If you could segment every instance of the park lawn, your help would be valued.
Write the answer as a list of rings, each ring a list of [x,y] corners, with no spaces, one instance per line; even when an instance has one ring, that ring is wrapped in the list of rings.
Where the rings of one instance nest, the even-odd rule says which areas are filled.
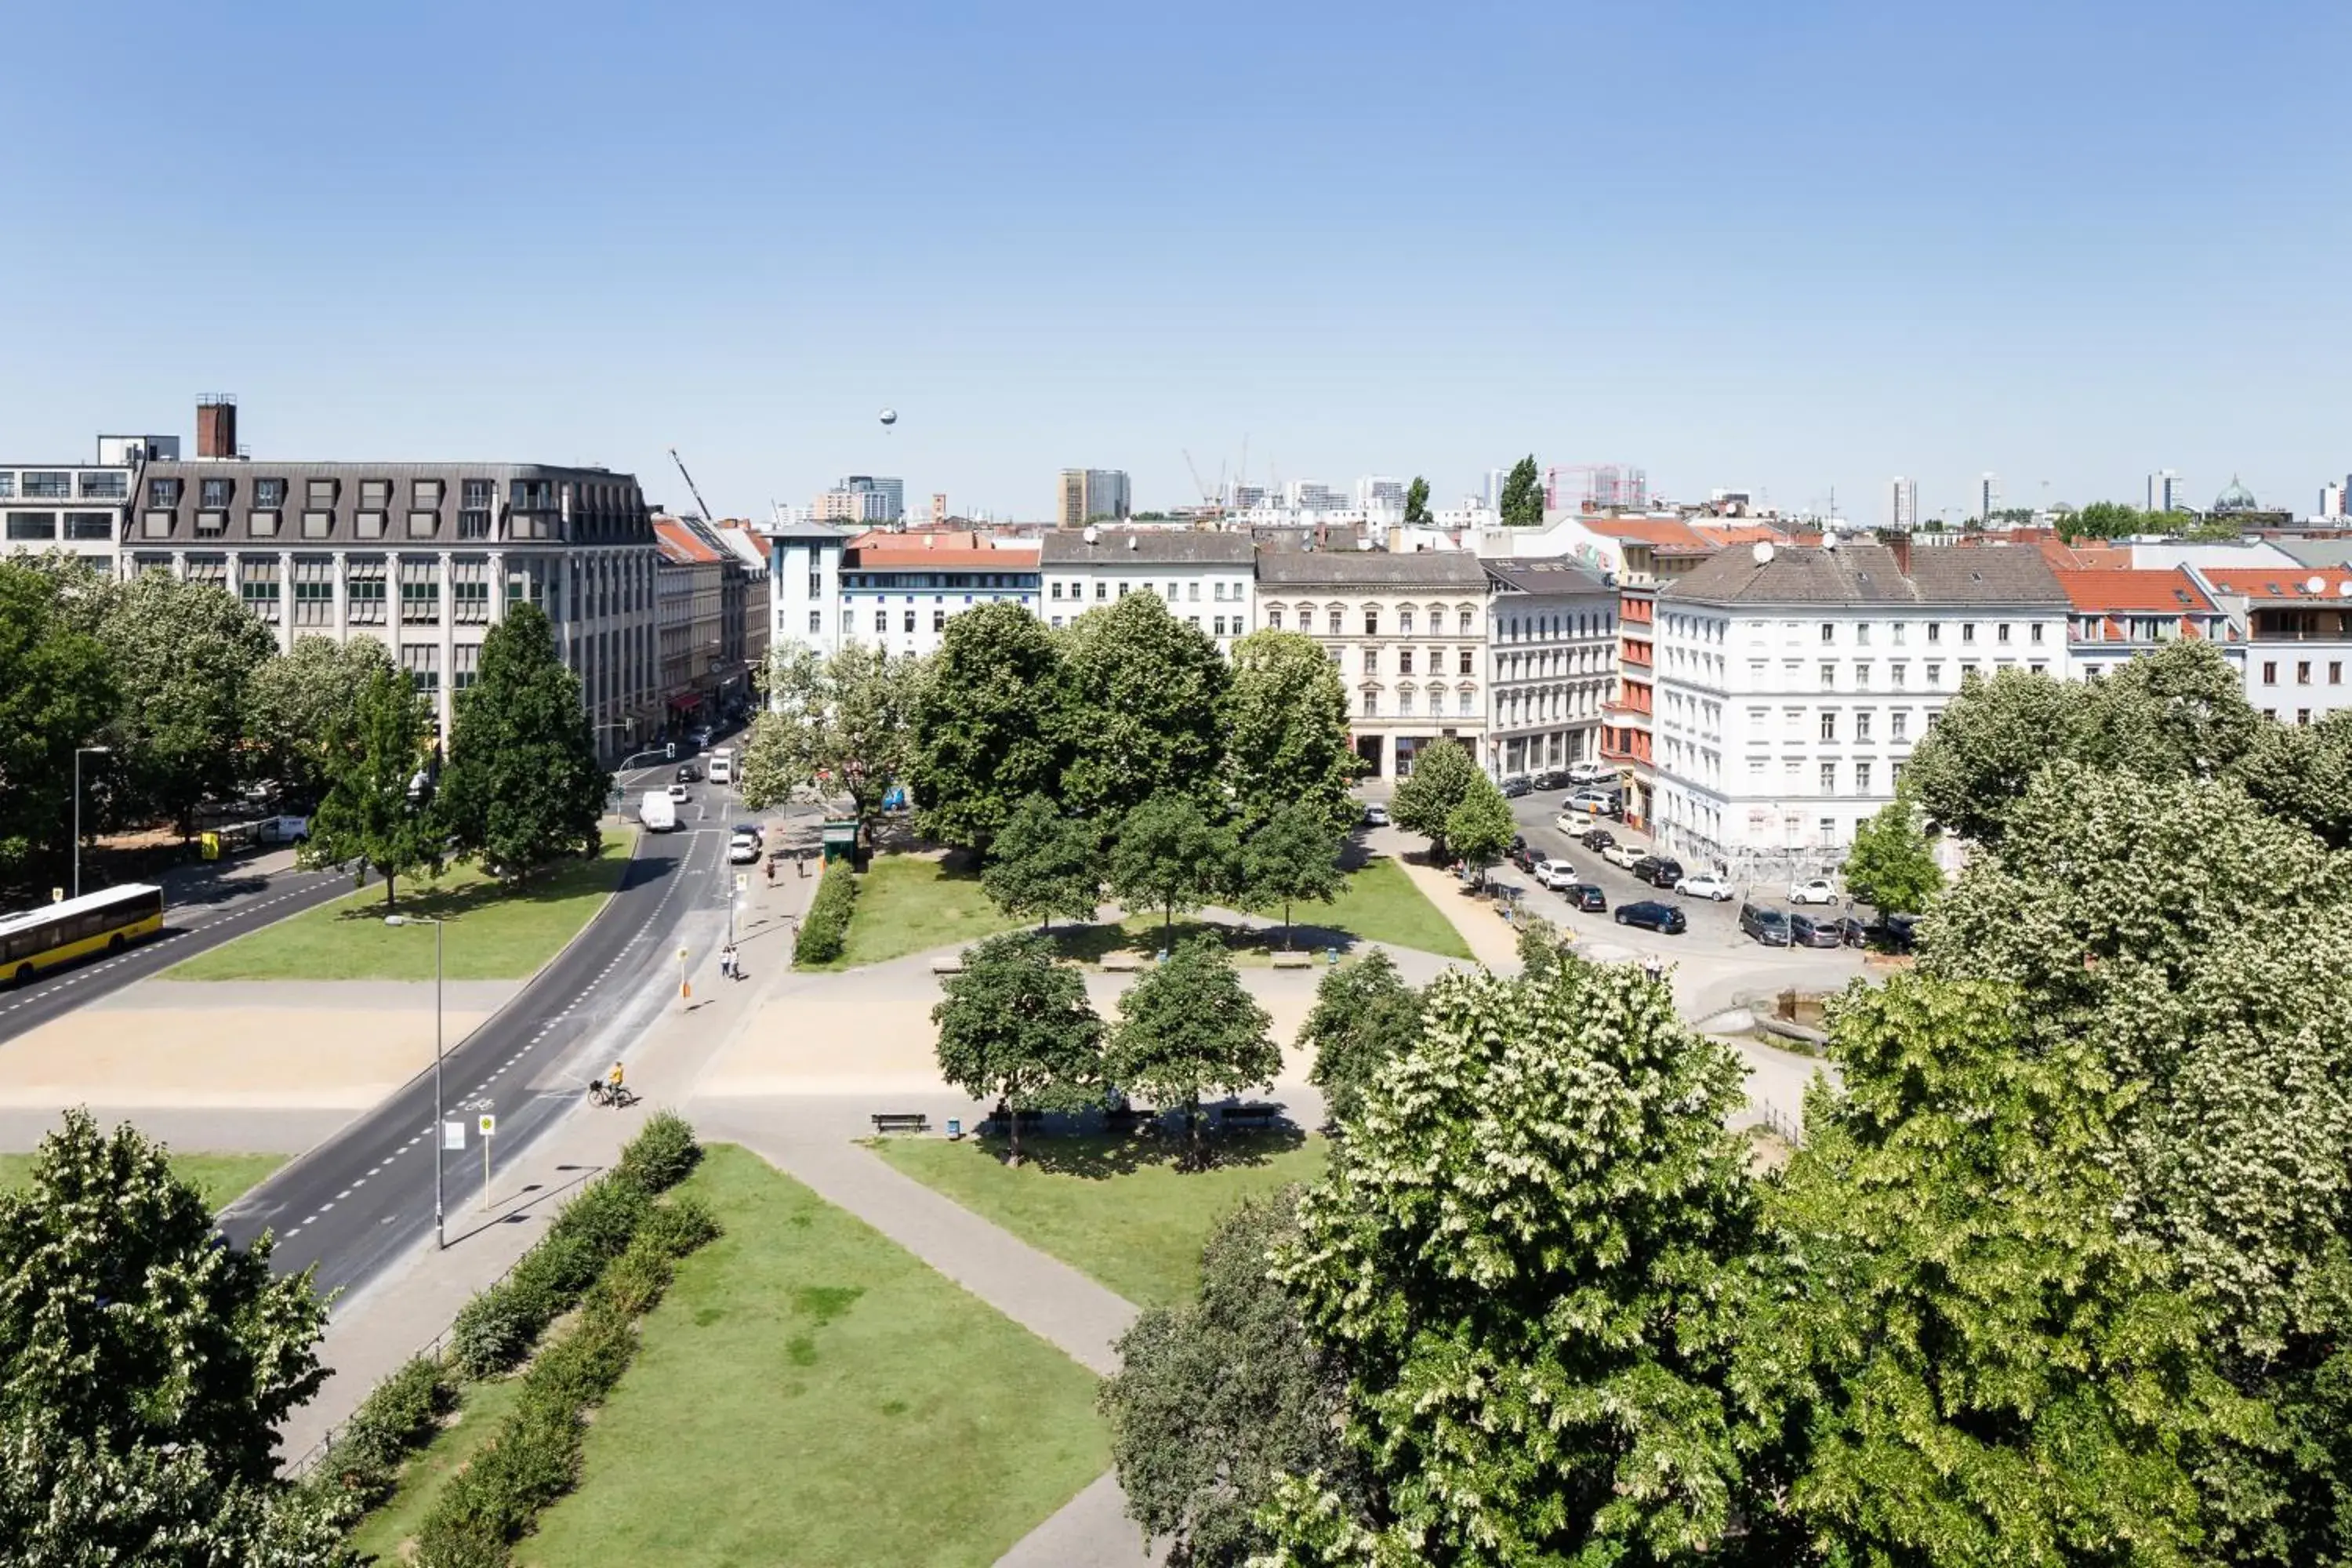
[[[1273,1132],[1212,1136],[1219,1163],[1204,1172],[1182,1173],[1175,1164],[1179,1141],[1172,1137],[1115,1139],[1099,1135],[1039,1136],[1024,1139],[1024,1163],[1016,1170],[1003,1163],[1001,1142],[902,1138],[874,1140],[869,1146],[897,1169],[1091,1277],[1123,1298],[1145,1307],[1189,1300],[1197,1290],[1200,1251],[1213,1226],[1246,1195],[1322,1176],[1328,1147],[1319,1135],[1298,1142]]]
[[[631,834],[608,830],[598,858],[565,861],[512,892],[471,866],[454,866],[436,880],[401,880],[395,910],[445,921],[443,970],[448,980],[513,980],[530,977],[587,924],[618,884],[630,858]],[[373,980],[428,981],[435,977],[435,933],[429,930],[387,928],[383,888],[378,883],[343,899],[256,931],[166,971],[164,978],[181,981]]]
[[[496,1429],[520,1395],[521,1379],[518,1376],[464,1385],[455,1419],[405,1465],[394,1497],[362,1520],[350,1540],[362,1555],[389,1565],[403,1562],[402,1544],[413,1538],[429,1514],[448,1478],[461,1468]]]
[[[835,970],[864,966],[916,952],[962,943],[1027,924],[1027,921],[1005,915],[987,899],[977,873],[950,868],[940,858],[915,855],[876,856],[857,880],[857,895],[841,957],[830,963],[807,967]],[[838,866],[826,874],[843,874]]]
[[[288,1161],[288,1155],[270,1153],[172,1153],[168,1160],[175,1175],[196,1187],[211,1212],[218,1213]],[[28,1184],[37,1156],[31,1153],[0,1153],[0,1192],[14,1191]]]
[[[1292,916],[1304,928],[1330,928],[1364,941],[1412,949],[1470,963],[1474,957],[1459,931],[1412,880],[1397,860],[1379,855],[1349,874],[1334,903],[1296,906]]]
[[[668,1295],[644,1321],[639,1354],[588,1431],[581,1488],[557,1503],[514,1553],[524,1568],[603,1568],[635,1562],[698,1568],[755,1563],[774,1568],[985,1568],[1109,1467],[1107,1434],[1094,1412],[1095,1375],[869,1228],[739,1147],[716,1145],[683,1188],[709,1205],[726,1235],[683,1261]]]

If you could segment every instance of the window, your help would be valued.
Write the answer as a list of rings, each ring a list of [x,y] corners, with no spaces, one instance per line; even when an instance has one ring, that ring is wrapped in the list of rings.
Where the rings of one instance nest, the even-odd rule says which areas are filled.
[[[1376,608],[1368,607],[1364,612],[1364,635],[1369,637],[1379,636],[1379,615]]]
[[[1398,672],[1402,675],[1411,675],[1414,673],[1414,650],[1408,647],[1399,649],[1399,660]]]
[[[479,644],[458,644],[454,647],[453,690],[463,692],[476,683],[480,648]]]
[[[903,628],[905,633],[911,634],[915,632],[917,627],[917,612],[912,609],[907,609],[903,615]]]
[[[1869,661],[1860,661],[1855,667],[1855,689],[1859,691],[1867,691],[1871,688],[1873,667]]]
[[[1328,613],[1327,623],[1328,635],[1337,636],[1341,634],[1341,612],[1334,608]]]
[[[437,510],[442,503],[444,493],[444,481],[437,479],[417,479],[412,482],[412,507],[423,510]]]
[[[226,532],[227,517],[226,511],[215,510],[199,510],[195,515],[194,525],[195,532],[200,536],[216,537]]]
[[[1379,711],[1379,693],[1372,689],[1367,689],[1362,692],[1363,713],[1369,717],[1377,716]]]
[[[1872,739],[1872,711],[1861,709],[1854,713],[1853,738],[1856,742],[1869,742]]]
[[[332,514],[327,511],[306,511],[302,514],[301,524],[302,538],[319,540],[329,538],[331,532]]]
[[[808,616],[808,631],[810,636],[814,637],[821,633],[821,611],[811,610]]]
[[[356,537],[366,539],[382,539],[385,530],[385,514],[381,511],[362,510],[355,514],[354,532]]]
[[[1187,599],[1192,602],[1198,602],[1201,597],[1200,589],[1201,585],[1198,580],[1193,580],[1188,585]]]
[[[433,626],[440,623],[438,562],[429,559],[406,559],[399,563],[402,617],[403,625]]]
[[[272,479],[260,479],[254,481],[253,503],[256,508],[266,510],[283,509],[287,493],[287,481],[281,478]]]
[[[2011,642],[2011,624],[1999,622],[1996,626],[1996,644],[2006,645]]]
[[[280,514],[276,510],[257,510],[248,512],[248,534],[254,537],[274,537],[279,531]]]
[[[63,537],[69,541],[110,541],[113,536],[112,520],[110,514],[102,512],[66,512],[63,517]]]
[[[1825,816],[1818,820],[1819,841],[1822,847],[1834,847],[1837,842],[1837,824],[1835,818]]]
[[[1055,600],[1061,600],[1064,595],[1064,584],[1057,580],[1051,584],[1049,597]]]
[[[144,536],[151,538],[164,538],[170,536],[173,517],[170,511],[149,511],[142,514],[142,524]]]
[[[451,587],[453,623],[464,625],[484,625],[489,620],[489,587],[485,563],[476,562],[456,563]]]
[[[279,618],[279,594],[277,576],[278,563],[275,559],[248,557],[240,563],[238,587],[240,598],[247,609],[266,622],[275,624]]]
[[[486,540],[491,536],[491,514],[488,509],[461,509],[457,517],[457,537],[462,540]]]
[[[1278,607],[1270,607],[1267,611],[1268,625],[1273,629],[1279,630],[1284,628],[1284,612]]]
[[[437,512],[425,510],[422,511],[412,511],[407,514],[407,533],[410,538],[431,538],[437,530]]]
[[[2029,642],[2032,644],[2041,644],[2043,640],[2044,627],[2042,623],[2037,622],[2029,624]]]
[[[1462,716],[1471,716],[1474,712],[1474,692],[1465,689],[1458,692],[1458,713]]]
[[[2034,675],[2042,675],[2047,673],[2047,661],[2034,660],[2028,663],[2029,672]]]
[[[2341,684],[2342,677],[2342,661],[2329,661],[2327,681],[2332,685]]]
[[[1835,639],[1835,623],[1824,622],[1820,625],[1820,642],[1824,645],[1832,645]]]
[[[408,644],[401,649],[403,666],[410,677],[413,688],[418,694],[429,697],[436,696],[439,687],[438,644]]]
[[[199,506],[210,509],[225,509],[230,504],[233,492],[233,482],[226,478],[206,477],[200,481]]]
[[[1976,623],[1962,623],[1960,629],[1961,633],[1960,641],[1964,644],[1973,644],[1976,639]]]
[[[1108,596],[1108,585],[1106,582],[1097,581],[1095,584],[1095,597],[1097,602],[1106,600]]]
[[[1903,690],[1906,687],[1907,665],[1899,661],[1889,664],[1892,689],[1897,690]]]
[[[1472,633],[1473,613],[1466,608],[1458,612],[1458,635],[1468,636]],[[1468,711],[1465,706],[1465,711]]]
[[[494,507],[496,499],[495,481],[484,479],[468,479],[461,481],[461,506],[470,510],[488,510]]]
[[[294,619],[298,626],[320,626],[332,624],[334,562],[330,557],[299,557],[294,563]]]
[[[371,509],[388,510],[391,499],[391,481],[383,479],[366,479],[360,483],[360,505]]]
[[[1820,764],[1819,773],[1820,793],[1823,795],[1833,795],[1836,792],[1836,777],[1837,764],[1833,762],[1824,762]]]
[[[6,515],[6,537],[13,541],[48,541],[57,538],[57,514],[53,512],[12,511]]]
[[[1856,794],[1866,796],[1872,793],[1873,765],[1870,761],[1857,761],[1854,765],[1854,785]]]
[[[1822,661],[1819,667],[1820,685],[1822,689],[1834,689],[1836,667],[1832,661]]]
[[[2296,667],[2296,683],[2300,685],[2311,685],[2312,674],[2312,662],[2308,660],[2299,660]]]
[[[149,481],[147,504],[152,508],[175,508],[180,500],[183,481],[177,479],[153,479]],[[26,494],[29,500],[34,494],[29,483],[36,476],[27,474]]]
[[[1890,739],[1897,743],[1907,741],[1907,725],[1908,710],[1895,710],[1889,713]]]
[[[61,471],[26,471],[21,478],[23,499],[64,500],[71,499],[71,475]]]
[[[1940,689],[1941,663],[1930,662],[1925,666],[1927,685],[1931,689]]]
[[[1748,775],[1751,780],[1762,781],[1766,772],[1767,759],[1760,757],[1749,757],[1748,766]]]
[[[1443,715],[1443,690],[1433,687],[1428,690],[1426,701],[1426,710],[1429,716],[1433,718]]]
[[[338,498],[338,481],[331,479],[312,479],[306,481],[307,504],[315,507],[333,507]]]
[[[1871,628],[1868,623],[1858,623],[1854,628],[1854,639],[1857,646],[1869,647]]]
[[[1465,647],[1459,650],[1457,674],[1467,676],[1475,673],[1474,661],[1474,653],[1472,649]],[[1437,668],[1433,663],[1433,672]]]
[[[2277,683],[2277,663],[2273,660],[2264,660],[2262,666],[2262,679],[2263,684],[2273,685]]]
[[[83,471],[77,476],[77,498],[88,500],[122,500],[128,499],[128,475],[122,472],[114,470]]]
[[[1891,630],[1891,640],[1895,646],[1900,647],[1906,644],[1907,623],[1898,621],[1892,624]]]
[[[1834,710],[1825,710],[1820,715],[1819,721],[1820,740],[1832,742],[1837,740],[1837,716]]]
[[[1936,644],[1940,642],[1941,623],[1928,622],[1925,626],[1927,643]]]
[[[1368,647],[1363,650],[1363,672],[1367,675],[1376,675],[1379,671],[1379,650],[1374,647]]]
[[[1399,630],[1401,635],[1407,636],[1412,635],[1414,628],[1414,616],[1412,609],[1400,610],[1399,620]]]

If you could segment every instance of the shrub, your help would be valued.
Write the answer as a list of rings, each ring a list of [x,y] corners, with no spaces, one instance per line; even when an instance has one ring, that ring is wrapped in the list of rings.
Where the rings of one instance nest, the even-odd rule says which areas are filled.
[[[379,1504],[393,1493],[400,1465],[430,1437],[455,1402],[455,1392],[438,1361],[422,1355],[406,1363],[371,1392],[337,1436],[319,1473],[344,1493],[350,1506],[364,1509]]]
[[[801,923],[794,949],[794,963],[809,964],[827,963],[838,958],[844,950],[856,894],[855,880],[846,863],[837,863],[825,870],[817,892]]]
[[[625,1250],[649,1205],[648,1194],[631,1180],[603,1179],[590,1184],[567,1203],[553,1221],[541,1247],[561,1245],[585,1245],[600,1264]]]
[[[614,1173],[648,1194],[664,1192],[689,1174],[701,1157],[701,1150],[691,1125],[677,1113],[665,1110],[652,1115],[623,1151]]]
[[[450,1331],[449,1352],[453,1364],[468,1379],[481,1379],[495,1375],[520,1363],[550,1317],[508,1282],[499,1283],[479,1293],[459,1311]]]
[[[639,1241],[655,1246],[670,1258],[680,1258],[720,1236],[721,1228],[706,1205],[692,1196],[680,1196],[653,1207],[638,1231]]]

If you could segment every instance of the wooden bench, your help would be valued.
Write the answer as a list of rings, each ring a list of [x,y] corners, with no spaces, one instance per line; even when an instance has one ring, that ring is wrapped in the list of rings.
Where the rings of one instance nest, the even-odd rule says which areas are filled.
[[[1145,962],[1141,955],[1131,952],[1121,950],[1106,953],[1101,962],[1101,968],[1109,972],[1131,972],[1142,970]]]
[[[1262,1103],[1223,1107],[1220,1115],[1221,1125],[1230,1128],[1264,1128],[1271,1126],[1281,1115],[1281,1107]]]
[[[1301,969],[1313,967],[1314,958],[1310,952],[1303,952],[1286,951],[1275,952],[1272,959],[1272,967],[1278,969]]]
[[[877,1135],[887,1135],[897,1133],[928,1133],[931,1127],[925,1113],[874,1113],[871,1118]]]
[[[965,968],[962,952],[959,952],[937,956],[930,962],[931,973],[946,975],[961,973]]]

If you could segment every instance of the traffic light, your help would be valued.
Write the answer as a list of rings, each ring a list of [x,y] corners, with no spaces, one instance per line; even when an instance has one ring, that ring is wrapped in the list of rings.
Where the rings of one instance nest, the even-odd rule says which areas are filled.
[[[671,760],[675,760],[677,753],[677,746],[675,741],[666,743],[666,756]]]

